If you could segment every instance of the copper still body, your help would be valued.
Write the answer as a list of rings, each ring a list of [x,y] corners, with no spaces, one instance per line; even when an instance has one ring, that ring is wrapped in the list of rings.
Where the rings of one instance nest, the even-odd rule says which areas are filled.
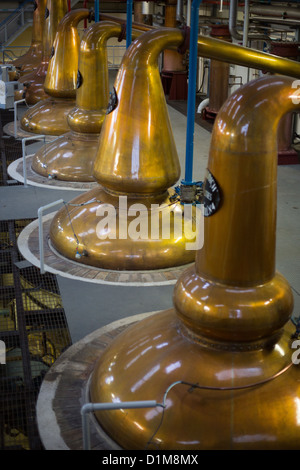
[[[186,232],[183,228],[179,237],[175,230],[166,238],[159,236],[154,239],[151,235],[151,217],[157,216],[159,220],[160,234],[164,218],[170,219],[173,227],[177,216],[182,216],[182,206],[172,188],[180,176],[179,162],[158,69],[158,56],[164,48],[178,48],[185,39],[184,32],[176,29],[163,28],[149,31],[134,41],[125,54],[118,74],[101,132],[101,136],[93,170],[93,176],[100,186],[72,201],[55,215],[52,221],[50,232],[51,244],[60,254],[73,261],[106,269],[119,270],[153,270],[185,265],[193,260],[193,250],[186,250],[187,242],[195,239],[194,226],[189,226]],[[217,58],[243,65],[247,64],[289,75],[299,76],[300,65],[286,59],[258,52],[216,39],[198,36],[198,53],[206,57]],[[140,212],[140,224],[144,230],[143,236],[129,237],[128,230],[136,221],[135,216],[127,217],[127,207],[143,207]],[[108,209],[107,217],[103,213]]]
[[[25,98],[28,105],[33,105],[41,100],[49,97],[44,90],[44,83],[52,50],[52,48],[56,33],[60,22],[67,12],[68,10],[67,0],[47,0],[46,8],[44,14],[44,23],[42,51],[42,57],[36,69],[32,72],[24,74],[18,81],[24,84],[24,91],[22,90],[15,94],[15,100]]]
[[[14,65],[18,71],[18,75],[21,76],[27,73],[31,72],[37,67],[38,67],[42,59],[43,51],[43,38],[45,18],[45,11],[47,0],[35,0],[34,5],[32,35],[31,44],[29,50],[23,55],[11,63]]]
[[[58,138],[51,144],[43,146],[34,156],[32,163],[33,170],[45,177],[50,177],[68,181],[80,181],[84,182],[95,181],[93,175],[93,166],[97,151],[100,132],[105,117],[109,99],[109,84],[107,50],[107,42],[110,37],[117,37],[121,35],[122,27],[117,23],[109,21],[104,21],[99,23],[95,23],[88,28],[83,37],[80,46],[76,100],[76,106],[69,112],[67,119],[70,131]]]
[[[277,185],[277,129],[281,117],[289,111],[300,111],[292,79],[278,75],[273,77],[267,76],[254,80],[233,93],[220,110],[214,124],[204,188],[204,245],[196,254],[195,264],[185,271],[175,286],[173,298],[174,308],[151,316],[129,327],[115,339],[101,356],[92,374],[90,389],[91,400],[95,403],[127,402],[153,400],[162,405],[152,409],[97,411],[96,416],[101,427],[122,449],[191,450],[250,450],[299,449],[300,435],[299,408],[300,370],[292,361],[294,325],[290,320],[293,310],[293,294],[287,281],[275,268]]]
[[[194,250],[186,250],[186,243],[194,238],[192,227],[179,234],[173,229],[176,209],[180,210],[180,204],[173,198],[174,190],[170,189],[177,181],[180,175],[180,166],[158,68],[158,57],[162,50],[167,47],[180,45],[183,40],[183,33],[176,29],[163,28],[145,33],[133,42],[124,55],[115,83],[105,120],[102,127],[93,175],[99,186],[73,200],[68,207],[60,210],[53,218],[50,229],[51,244],[61,255],[76,261],[81,254],[80,263],[115,270],[151,270],[184,265],[194,260]],[[151,231],[153,217],[157,215],[158,228],[162,230],[163,220],[170,220],[172,225],[169,236],[164,238],[160,235],[153,237]],[[140,224],[146,227],[146,235],[135,238],[131,237],[129,231],[137,218],[129,212],[134,209],[139,210]],[[117,223],[106,226],[104,214],[106,209],[117,214]]]
[[[86,9],[79,9],[77,10],[72,10],[63,17],[59,24],[55,38],[53,43],[45,80],[43,86],[44,92],[48,97],[35,105],[24,114],[21,120],[21,128],[25,131],[38,134],[55,135],[61,135],[69,130],[67,119],[68,114],[76,103],[76,92],[80,38],[77,29],[79,22],[90,17],[90,12]],[[32,82],[28,89],[29,94],[31,92]]]

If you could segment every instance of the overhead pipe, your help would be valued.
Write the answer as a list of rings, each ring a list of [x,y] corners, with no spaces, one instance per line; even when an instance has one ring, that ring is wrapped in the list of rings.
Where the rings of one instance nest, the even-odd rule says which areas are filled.
[[[176,21],[181,24],[184,23],[183,8],[183,0],[177,0],[176,13]]]
[[[44,92],[47,98],[39,102],[25,113],[21,120],[21,128],[27,132],[50,135],[61,135],[69,130],[67,122],[67,115],[75,105],[77,80],[79,48],[80,46],[80,39],[77,28],[80,21],[91,17],[91,12],[87,9],[76,9],[67,13],[61,21],[58,27],[57,32],[52,48],[46,75],[43,86]],[[31,91],[31,84],[26,95],[25,100]]]
[[[244,11],[243,33],[243,46],[246,47],[248,46],[249,28],[249,0],[245,0]]]
[[[298,27],[299,27],[300,23],[300,19],[287,19],[283,18],[267,17],[255,16],[257,17],[251,17],[251,21],[253,24],[260,23],[269,23],[283,25],[289,26],[293,28]],[[263,27],[265,28],[265,24]]]
[[[191,17],[191,8],[192,0],[187,0],[187,16],[186,23],[187,27],[190,27]]]
[[[127,0],[126,15],[126,48],[128,48],[130,46],[132,37],[132,24],[133,4],[133,0]]]
[[[244,47],[238,44],[231,43],[218,39],[202,35],[198,35],[198,56],[223,61],[232,64],[255,68],[259,70],[265,70],[272,73],[278,73],[296,78],[300,78],[300,64],[294,61],[264,52],[249,48]],[[134,29],[145,32],[159,29],[154,26],[142,24],[135,22],[133,24]],[[122,24],[126,24],[126,20],[109,15],[101,14],[100,16],[100,20],[108,20],[115,21]]]
[[[79,60],[83,65],[79,65],[80,76],[82,83],[76,91],[76,108],[70,112],[67,118],[70,130],[65,135],[58,139],[53,143],[41,148],[34,157],[32,165],[34,171],[45,177],[54,177],[58,179],[70,181],[94,181],[92,169],[96,154],[96,148],[98,140],[97,134],[100,130],[104,116],[106,107],[106,91],[104,76],[106,58],[104,61],[101,50],[103,44],[101,40],[98,45],[96,44],[87,46],[85,41],[81,43],[81,50]],[[101,73],[98,79],[92,75],[95,79],[90,82],[87,78],[82,79],[82,73],[85,77],[89,76],[88,74],[87,67],[97,70],[96,64],[86,62],[85,55],[90,56],[92,47],[96,55],[99,54],[98,61],[101,66]],[[133,37],[135,37],[145,29],[145,25],[141,25],[142,31],[133,30]],[[94,39],[94,35],[88,34],[89,41]],[[231,60],[234,56],[230,49],[229,56]],[[267,62],[261,62],[260,67],[265,67]],[[276,60],[276,69],[280,71],[280,67]],[[192,161],[188,170],[192,173]],[[122,22],[122,29],[123,31],[126,22]],[[139,29],[140,24],[132,23],[138,27]],[[192,182],[192,177],[190,176],[189,184]],[[232,49],[240,51],[239,47]],[[194,122],[191,117],[189,122]],[[120,24],[116,22],[109,22],[115,24]],[[255,58],[260,57],[256,53]],[[222,62],[216,61],[218,65]],[[97,100],[93,97],[97,96]],[[219,48],[221,54],[220,45]]]
[[[299,100],[293,79],[276,75],[263,77],[250,82],[231,95],[219,112],[213,128],[206,177],[204,183],[204,246],[197,251],[194,265],[186,269],[175,286],[173,297],[174,308],[153,315],[130,326],[113,340],[105,351],[99,351],[99,358],[92,373],[89,391],[92,403],[108,403],[114,395],[120,402],[162,397],[168,392],[164,413],[138,410],[95,413],[100,427],[123,450],[151,449],[185,451],[202,450],[299,450],[300,430],[298,414],[300,368],[292,362],[292,344],[296,329],[291,319],[293,308],[293,295],[289,283],[276,269],[277,147],[277,127],[282,116],[288,112],[300,110]],[[282,416],[286,421],[282,427]]]
[[[95,0],[94,3],[94,8],[95,22],[99,22],[99,13],[100,15],[99,2],[101,0]]]
[[[272,16],[284,19],[300,19],[300,7],[292,7],[285,5],[286,6],[266,5],[262,5],[252,4],[250,7],[250,13],[253,14],[267,16],[272,17]]]
[[[243,35],[240,34],[237,30],[237,18],[238,0],[231,0],[230,2],[229,13],[229,28],[231,36],[235,39],[243,41]],[[266,35],[262,34],[254,33],[249,33],[248,35],[248,39],[251,40],[263,40],[267,43],[269,44],[271,42],[271,38]],[[244,10],[246,18],[247,16],[247,11],[248,5],[246,1],[245,3]]]

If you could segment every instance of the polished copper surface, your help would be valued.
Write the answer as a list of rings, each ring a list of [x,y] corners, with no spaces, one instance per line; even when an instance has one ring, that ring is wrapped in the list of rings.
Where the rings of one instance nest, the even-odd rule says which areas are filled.
[[[77,28],[79,22],[91,15],[88,9],[79,9],[68,12],[59,23],[52,51],[47,68],[47,72],[43,88],[48,98],[41,101],[26,112],[21,119],[21,128],[29,132],[50,135],[60,135],[69,131],[67,119],[67,115],[75,106],[76,89],[80,40]],[[30,92],[32,82],[27,90]],[[27,101],[27,93],[25,98]]]
[[[31,44],[29,50],[23,55],[17,59],[12,62],[12,65],[19,69],[19,73],[22,75],[27,72],[32,71],[39,65],[42,59],[43,49],[43,37],[45,17],[45,11],[47,0],[36,0],[35,4],[35,8],[33,13],[32,34]]]
[[[153,30],[145,33],[133,43],[124,56],[115,83],[117,105],[115,109],[107,115],[102,128],[99,146],[94,168],[94,176],[99,183],[110,190],[126,193],[151,194],[161,192],[176,183],[180,175],[180,166],[163,90],[157,61],[160,52],[170,45],[175,44],[180,45],[184,37],[182,32],[177,29],[163,28],[159,30]]]
[[[28,105],[33,105],[43,99],[47,99],[48,97],[44,90],[44,83],[52,50],[53,44],[59,24],[68,11],[68,7],[67,0],[47,0],[46,12],[45,14],[43,38],[43,52],[41,61],[37,69],[33,72],[28,74],[24,74],[19,81],[27,85],[25,92],[25,98]]]
[[[71,131],[63,135],[52,144],[43,146],[33,157],[32,166],[33,170],[45,177],[51,176],[61,180],[70,181],[80,181],[85,182],[94,181],[93,168],[97,150],[100,131],[104,120],[109,99],[109,84],[107,51],[106,47],[109,37],[118,37],[121,33],[121,25],[110,21],[103,21],[90,26],[83,36],[80,47],[78,70],[82,81],[77,87],[76,100],[76,106],[68,113],[67,121]]]
[[[50,235],[51,245],[62,255],[67,258],[83,264],[110,270],[123,271],[144,271],[170,268],[187,264],[193,262],[195,257],[195,251],[186,249],[188,243],[193,241],[195,237],[194,233],[182,223],[180,234],[173,229],[177,210],[180,210],[180,205],[169,197],[175,194],[171,191],[164,194],[148,197],[130,197],[123,195],[126,200],[119,199],[119,195],[113,195],[98,187],[74,199],[56,214],[51,222]],[[137,221],[136,209],[141,211],[138,215],[138,221],[142,227],[147,226],[146,236],[135,239],[131,237],[131,227],[135,228]],[[151,233],[151,229],[162,233],[165,221],[170,218],[170,236],[163,238],[160,234],[155,239]],[[107,215],[115,212],[116,208],[116,223],[106,221]],[[156,207],[161,206],[161,211]]]
[[[53,135],[58,136],[67,132],[69,129],[67,125],[67,116],[74,106],[74,100],[70,99],[61,99],[49,98],[46,99],[35,105],[31,108],[22,116],[20,124],[22,129],[28,132],[43,135]]]
[[[204,246],[197,251],[195,265],[187,269],[176,284],[173,297],[174,309],[153,315],[129,328],[117,338],[101,356],[91,378],[90,394],[92,401],[97,403],[145,400],[154,400],[164,406],[153,409],[123,410],[96,412],[97,419],[106,433],[124,449],[201,450],[299,449],[300,435],[299,408],[300,376],[299,367],[292,362],[294,325],[290,321],[293,309],[293,296],[288,282],[275,269],[276,208],[277,204],[277,129],[281,117],[289,111],[299,111],[299,105],[292,79],[281,76],[266,76],[249,83],[231,95],[219,112],[214,125],[208,162],[208,175],[204,182],[205,193]],[[217,190],[221,202],[213,208],[210,201]]]
[[[111,108],[104,121],[93,171],[93,176],[106,192],[112,192],[116,197],[112,206],[118,208],[117,195],[127,196],[129,204],[140,203],[142,196],[148,196],[147,208],[151,206],[151,197],[156,198],[177,182],[180,174],[179,162],[168,114],[157,62],[158,57],[163,48],[174,47],[178,48],[184,39],[184,33],[177,29],[162,28],[148,31],[135,41],[125,54],[116,79],[114,99],[111,104]],[[122,245],[123,252],[112,249],[116,241],[111,239],[99,242],[95,234],[95,208],[91,211],[89,201],[93,198],[88,191],[80,201],[81,207],[78,214],[74,208],[71,220],[75,219],[78,232],[85,241],[81,249],[89,255],[80,257],[80,263],[103,267],[101,258],[105,259],[105,267],[111,269],[152,269],[163,265],[159,259],[150,263],[135,255],[135,242],[127,240],[127,247]],[[58,252],[71,259],[77,260],[77,248],[79,244],[72,231],[68,210],[64,208],[53,218],[51,230],[51,242]],[[219,54],[223,59],[230,50],[231,58],[245,64],[249,60],[253,65],[254,57],[246,48],[234,47],[226,42],[212,38],[205,38],[204,50],[212,45],[219,45]],[[272,66],[287,71],[294,62],[272,57]],[[269,66],[270,55],[256,53],[255,63],[260,62],[260,66]],[[115,254],[109,258],[102,254],[104,243]],[[179,264],[188,257],[192,261],[192,253],[184,253],[175,263]],[[171,249],[164,247],[170,254],[168,264],[174,266],[173,254]],[[211,53],[215,58],[218,53],[213,47]],[[100,205],[106,200],[99,196]],[[158,252],[164,251],[157,244]],[[164,259],[164,266],[168,265]],[[149,217],[152,212],[148,210]]]
[[[255,68],[257,69],[298,78],[300,74],[300,64],[292,60],[284,58],[253,49],[245,47],[219,39],[211,37],[198,35],[198,56],[205,57],[233,64]]]
[[[81,9],[72,10],[66,14],[59,24],[53,44],[46,77],[44,83],[44,87],[45,91],[49,96],[57,98],[76,98],[76,90],[80,41],[78,30],[78,26],[80,22],[90,17],[90,10],[81,8]]]
[[[99,133],[101,129],[105,117],[109,99],[109,80],[108,71],[107,42],[110,37],[119,37],[122,30],[120,25],[114,22],[104,21],[95,24],[90,27],[85,34],[81,43],[78,69],[80,74],[80,83],[77,88],[76,99],[76,106],[70,113],[68,117],[68,124],[73,131],[81,133]]]
[[[78,259],[78,251],[85,254],[80,259],[80,263],[116,270],[138,270],[161,269],[186,264],[194,260],[194,250],[186,250],[186,243],[196,237],[181,223],[181,235],[174,228],[174,211],[181,206],[177,201],[170,199],[168,188],[178,180],[180,173],[179,161],[168,114],[158,68],[158,57],[161,51],[170,44],[181,44],[183,37],[182,33],[178,30],[161,29],[143,34],[127,49],[118,73],[114,87],[117,98],[117,106],[107,114],[102,127],[93,175],[102,186],[89,192],[71,202],[69,207],[61,209],[53,218],[50,231],[51,243],[58,252],[73,260]],[[144,206],[140,210],[141,224],[146,226],[146,236],[134,240],[130,235],[130,227],[134,224],[135,216],[125,213],[120,199],[125,197],[127,208]],[[152,218],[154,213],[158,214],[157,227],[161,234],[164,220],[171,220],[170,236],[165,238],[160,235],[155,239],[151,236]],[[116,226],[101,226],[103,215],[98,213],[108,205],[117,211],[118,219]],[[161,212],[157,206],[164,206]]]
[[[198,56],[205,57],[225,62],[230,64],[234,64],[249,67],[298,78],[300,77],[300,64],[294,61],[271,54],[266,53],[257,50],[244,47],[238,44],[230,43],[223,40],[207,36],[199,35],[198,38]],[[134,21],[133,27],[141,31],[147,31],[157,29],[156,27],[135,22]],[[125,20],[105,14],[100,14],[100,19],[115,21],[124,24]]]
[[[35,154],[32,159],[32,169],[37,173],[47,178],[54,178],[65,181],[72,181],[91,182],[95,181],[92,175],[95,156],[98,148],[99,135],[94,133],[85,133],[67,132],[51,143],[43,145]]]
[[[93,403],[116,403],[125,401],[154,400],[166,407],[95,412],[101,427],[123,450],[254,450],[299,449],[299,437],[300,433],[298,417],[299,407],[299,366],[293,365],[289,368],[291,356],[291,335],[293,328],[286,328],[282,336],[273,347],[263,347],[258,343],[247,351],[237,344],[236,351],[227,350],[226,345],[204,345],[187,335],[175,313],[171,310],[157,314],[130,327],[115,340],[101,357],[93,372],[89,395]]]

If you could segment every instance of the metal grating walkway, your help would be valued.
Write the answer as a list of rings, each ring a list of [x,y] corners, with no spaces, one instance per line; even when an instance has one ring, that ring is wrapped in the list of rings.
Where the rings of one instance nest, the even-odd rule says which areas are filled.
[[[33,266],[20,255],[17,246],[17,239],[23,228],[33,219],[11,220],[0,220],[0,345],[5,347],[5,353],[3,358],[3,348],[1,349],[0,374],[0,450],[41,450],[42,446],[39,435],[36,422],[36,401],[43,378],[51,366],[60,355],[64,351],[72,344],[56,277],[48,273],[41,275],[39,269]],[[0,186],[8,186],[20,184],[10,178],[7,172],[7,168],[11,162],[19,158],[22,152],[21,141],[8,136],[3,135],[2,126],[13,120],[13,112],[9,110],[0,110]]]
[[[36,426],[35,413],[35,405],[40,386],[44,376],[51,366],[64,350],[70,346],[71,340],[59,291],[55,276],[49,274],[41,275],[39,270],[23,259],[19,254],[16,243],[18,234],[32,220],[0,221],[0,340],[4,341],[6,348],[6,364],[0,364],[0,450],[7,450],[17,449],[38,450],[42,448]]]

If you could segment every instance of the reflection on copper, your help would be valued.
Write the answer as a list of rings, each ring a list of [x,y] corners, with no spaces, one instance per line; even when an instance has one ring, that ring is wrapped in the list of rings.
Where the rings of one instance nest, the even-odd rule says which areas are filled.
[[[93,175],[99,184],[96,188],[74,200],[69,210],[60,210],[52,222],[50,232],[51,242],[56,250],[68,258],[76,260],[80,251],[86,254],[79,259],[82,263],[107,269],[124,270],[147,270],[184,265],[194,260],[194,250],[186,250],[186,242],[193,239],[193,234],[188,233],[183,226],[181,237],[171,230],[170,238],[151,238],[151,217],[152,205],[158,205],[165,208],[162,212],[172,220],[174,207],[180,203],[171,199],[174,192],[170,187],[178,180],[180,173],[180,166],[158,68],[158,57],[162,50],[169,45],[180,45],[183,39],[183,33],[177,30],[166,28],[147,32],[135,40],[125,54],[114,85],[115,93],[103,124],[93,171]],[[119,221],[106,228],[105,212],[107,205],[111,207],[112,216],[116,209]],[[131,231],[139,222],[146,231],[146,236],[133,239]],[[78,239],[78,243],[69,243],[74,230]],[[134,215],[142,207],[137,223]],[[159,223],[161,228],[163,216],[160,212]],[[116,138],[110,139],[113,134]]]
[[[18,69],[18,75],[21,76],[25,74],[34,70],[40,63],[42,59],[43,51],[43,40],[45,17],[45,11],[47,0],[36,0],[35,4],[35,8],[33,13],[32,34],[31,44],[28,51],[23,55],[17,59],[11,63]]]
[[[44,81],[42,87],[48,98],[42,100],[26,112],[21,119],[21,128],[26,131],[39,134],[54,135],[60,135],[68,131],[67,115],[75,105],[78,62],[80,39],[77,28],[80,21],[90,16],[89,10],[85,9],[72,10],[63,17],[59,24],[52,47],[47,68],[47,73]],[[28,94],[32,94],[32,82],[28,89]],[[27,92],[25,98],[27,101]]]
[[[175,287],[173,297],[174,308],[150,316],[125,329],[101,356],[92,374],[90,393],[93,402],[108,402],[112,392],[122,401],[155,400],[164,406],[164,414],[152,412],[149,421],[149,410],[132,410],[120,419],[120,413],[95,412],[101,427],[122,449],[189,450],[253,450],[298,449],[300,434],[299,406],[299,368],[292,363],[291,348],[295,327],[290,320],[293,309],[293,295],[287,280],[277,271],[275,265],[277,187],[277,130],[281,117],[291,111],[299,111],[300,105],[293,103],[292,79],[280,76],[275,77],[265,76],[242,87],[230,97],[218,113],[213,130],[208,161],[209,181],[212,174],[221,196],[220,205],[204,219],[204,245],[196,254],[195,264],[184,272]],[[157,343],[152,339],[158,337],[161,344],[167,343],[167,347],[160,349],[153,347],[150,355],[142,355],[147,341],[147,349]],[[114,376],[114,382],[108,385],[105,380],[108,374]],[[126,352],[133,343],[135,348],[128,359]],[[107,372],[112,357],[116,358],[113,367]],[[136,423],[145,431],[137,432]],[[272,120],[265,120],[266,115],[272,116]],[[281,425],[285,416],[285,427]]]
[[[93,166],[98,146],[98,142],[109,99],[109,85],[107,51],[107,40],[111,37],[119,37],[121,33],[121,26],[117,23],[106,21],[91,25],[83,36],[80,47],[78,70],[81,78],[81,84],[77,85],[76,98],[76,106],[68,113],[67,120],[70,131],[57,139],[52,144],[43,146],[34,156],[32,164],[33,170],[45,177],[52,176],[60,180],[89,182],[94,181],[93,174]]]
[[[25,87],[25,97],[28,105],[34,105],[40,100],[48,98],[44,90],[44,83],[50,58],[53,44],[60,20],[64,17],[68,10],[67,0],[47,0],[46,9],[44,12],[44,23],[42,51],[42,57],[37,69],[30,73],[23,75],[19,80],[20,83],[24,83]]]

